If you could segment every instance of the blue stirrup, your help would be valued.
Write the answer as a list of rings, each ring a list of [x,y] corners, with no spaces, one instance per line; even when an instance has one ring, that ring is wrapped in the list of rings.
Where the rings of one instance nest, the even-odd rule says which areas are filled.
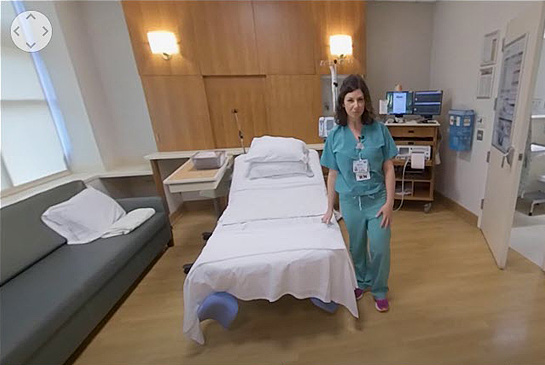
[[[321,309],[330,313],[335,313],[335,312],[338,308],[338,304],[334,302],[330,302],[326,303],[319,299],[312,297],[314,298],[310,298],[311,302],[315,305]]]
[[[217,321],[226,329],[228,329],[236,317],[238,312],[238,303],[236,298],[232,295],[226,292],[216,292],[207,296],[199,307],[197,312],[199,320],[202,321],[206,319],[213,319]]]

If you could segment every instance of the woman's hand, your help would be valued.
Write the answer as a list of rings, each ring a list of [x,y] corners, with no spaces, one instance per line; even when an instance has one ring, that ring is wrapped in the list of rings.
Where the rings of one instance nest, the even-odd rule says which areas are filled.
[[[324,223],[329,224],[333,215],[333,209],[328,209],[324,215],[323,215],[322,219],[322,223]]]
[[[376,216],[376,217],[380,217],[382,215],[381,227],[383,228],[387,227],[391,224],[393,213],[393,204],[387,203],[381,207]]]

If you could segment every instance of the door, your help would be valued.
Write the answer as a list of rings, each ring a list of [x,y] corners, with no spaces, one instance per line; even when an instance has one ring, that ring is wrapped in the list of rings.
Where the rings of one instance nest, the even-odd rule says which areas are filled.
[[[503,269],[506,265],[511,230],[521,172],[525,141],[528,132],[531,110],[531,106],[544,29],[545,7],[543,2],[536,2],[529,10],[509,22],[505,36],[500,74],[500,86],[498,90],[496,112],[494,123],[493,140],[490,152],[486,187],[480,226],[483,233],[499,268]]]

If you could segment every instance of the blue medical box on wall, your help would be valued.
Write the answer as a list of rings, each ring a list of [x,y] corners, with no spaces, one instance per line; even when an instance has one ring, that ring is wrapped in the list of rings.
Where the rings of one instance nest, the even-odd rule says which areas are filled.
[[[449,146],[452,150],[459,151],[467,151],[471,149],[472,139],[475,120],[475,112],[472,110],[449,110]]]

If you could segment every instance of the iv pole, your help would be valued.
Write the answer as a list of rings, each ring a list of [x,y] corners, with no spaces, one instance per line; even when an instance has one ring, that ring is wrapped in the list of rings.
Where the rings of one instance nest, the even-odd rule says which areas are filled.
[[[235,122],[238,130],[240,142],[243,152],[243,154],[246,154],[246,150],[244,144],[244,138],[243,134],[238,118],[238,110],[236,109],[232,109],[232,114],[233,112]]]
[[[332,100],[332,108],[334,114],[336,111],[337,96],[338,90],[337,69],[337,59],[334,59],[333,63],[329,65],[330,70],[331,74],[331,78]]]

